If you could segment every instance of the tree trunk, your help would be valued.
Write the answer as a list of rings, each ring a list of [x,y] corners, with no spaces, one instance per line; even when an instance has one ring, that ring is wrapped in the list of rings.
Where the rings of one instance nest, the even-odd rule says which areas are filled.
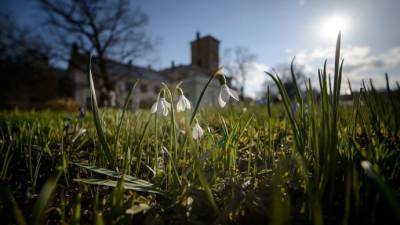
[[[108,73],[106,62],[103,56],[103,54],[99,53],[98,56],[99,56],[98,61],[99,59],[98,66],[99,64],[100,75],[102,80],[102,84],[99,98],[100,106],[105,106],[105,101],[108,100],[108,93],[113,90],[113,88],[111,82],[109,78]]]

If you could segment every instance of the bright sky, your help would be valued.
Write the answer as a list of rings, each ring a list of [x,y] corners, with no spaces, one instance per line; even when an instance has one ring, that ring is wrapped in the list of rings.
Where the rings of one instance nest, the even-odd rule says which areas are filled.
[[[400,30],[398,24],[400,20],[400,0],[354,0],[350,1],[306,0],[284,0],[280,1],[252,0],[205,0],[201,1],[189,0],[139,0],[134,2],[151,18],[148,30],[153,36],[159,38],[161,42],[153,64],[157,68],[166,68],[173,59],[176,64],[186,64],[190,62],[190,53],[189,42],[195,38],[195,34],[198,30],[202,35],[211,34],[221,41],[221,56],[225,48],[239,46],[247,47],[253,53],[257,55],[257,59],[251,72],[246,88],[247,95],[254,96],[261,90],[262,81],[266,78],[262,71],[283,63],[289,64],[291,58],[296,55],[298,65],[303,65],[308,76],[315,77],[317,67],[321,67],[324,59],[328,57],[328,63],[333,64],[332,58],[337,29],[342,29],[342,49],[345,60],[344,67],[345,71],[344,78],[348,78],[357,86],[362,79],[372,78],[378,86],[382,86],[384,82],[384,73],[388,72],[391,80],[400,80]],[[35,3],[31,1],[14,0],[0,3],[2,9],[11,8],[20,24],[33,22],[40,18],[35,12]]]

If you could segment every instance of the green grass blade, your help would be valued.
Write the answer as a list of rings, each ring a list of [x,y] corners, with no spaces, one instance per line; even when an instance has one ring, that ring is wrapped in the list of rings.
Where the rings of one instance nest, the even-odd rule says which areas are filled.
[[[43,214],[49,201],[50,201],[51,196],[55,189],[58,181],[62,173],[62,171],[58,171],[56,175],[53,176],[46,182],[41,190],[39,197],[34,206],[32,220],[31,220],[33,225],[40,225],[42,224]]]
[[[117,187],[118,181],[107,179],[86,178],[85,178],[76,178],[78,179],[74,179],[74,181],[92,185],[97,185],[113,187]],[[124,189],[128,190],[132,190],[140,192],[146,192],[151,193],[165,195],[162,191],[151,186],[147,186],[139,184],[129,182],[125,182],[127,183],[124,183]]]
[[[91,55],[89,60],[88,73],[88,77],[90,86],[91,98],[91,102],[94,122],[97,134],[102,147],[102,152],[105,154],[107,162],[110,163],[114,162],[113,159],[110,148],[107,143],[105,135],[103,129],[101,120],[99,114],[97,101],[95,89],[91,69],[92,55]]]
[[[114,151],[118,150],[116,149],[119,141],[120,133],[122,125],[122,124],[124,120],[125,113],[129,104],[129,101],[131,97],[132,93],[136,86],[138,82],[139,81],[136,81],[131,88],[128,93],[125,99],[123,109],[122,114],[119,121],[117,128],[117,130],[115,136],[114,147]]]
[[[123,175],[122,174],[115,171],[109,170],[105,168],[102,168],[95,166],[79,163],[72,163],[75,165],[86,169],[96,173],[105,175],[111,177],[115,178],[119,178]],[[128,175],[124,175],[124,180],[131,183],[144,186],[145,187],[154,187],[154,184],[151,183],[147,181],[137,178],[133,176]]]
[[[365,173],[368,178],[376,187],[382,194],[385,199],[391,207],[397,219],[400,219],[400,204],[398,200],[395,192],[389,187],[375,170],[372,164],[368,161],[362,161],[361,163],[361,167],[363,168]]]

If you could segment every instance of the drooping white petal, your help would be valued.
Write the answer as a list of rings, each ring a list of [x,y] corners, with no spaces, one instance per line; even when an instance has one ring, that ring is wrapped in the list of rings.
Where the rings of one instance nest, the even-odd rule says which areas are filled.
[[[179,98],[177,104],[177,112],[180,112],[185,110],[185,103],[183,98],[182,96],[184,95],[179,96]]]
[[[168,112],[168,108],[166,107],[164,107],[163,114],[163,116],[167,116],[169,111]]]
[[[189,100],[183,95],[180,95],[177,103],[177,110],[178,112],[183,111],[192,109],[191,108],[191,104]]]
[[[186,103],[186,108],[189,110],[191,110],[191,103],[186,97],[182,95],[184,100]]]
[[[237,92],[236,91],[232,89],[227,86],[227,90],[228,90],[230,96],[236,100],[239,101],[239,97]]]
[[[162,116],[166,116],[168,115],[168,111],[170,107],[170,103],[169,103],[164,99],[166,98],[161,98],[155,103],[154,103],[151,109],[151,113],[157,113],[157,115]]]
[[[161,103],[162,107],[161,106],[162,110],[160,112],[163,116],[167,116],[168,114],[169,107],[169,103],[165,101],[167,100],[163,99],[162,99]]]
[[[156,112],[158,107],[157,107],[158,105],[158,101],[157,101],[152,105],[151,109],[151,113],[155,113]]]
[[[224,107],[229,100],[230,96],[228,89],[228,87],[225,83],[223,86],[222,84],[219,94],[218,101],[220,106],[223,107]]]
[[[164,105],[161,99],[158,101],[157,109],[157,113],[160,117],[161,116],[164,114]]]
[[[163,98],[163,102],[167,109],[169,110],[171,108],[171,104],[164,99]]]
[[[193,139],[198,140],[203,136],[204,132],[202,128],[200,126],[198,122],[197,122],[193,128],[192,133],[192,135]]]

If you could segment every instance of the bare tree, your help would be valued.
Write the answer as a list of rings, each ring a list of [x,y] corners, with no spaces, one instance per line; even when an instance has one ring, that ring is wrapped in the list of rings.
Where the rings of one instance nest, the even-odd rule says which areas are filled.
[[[234,49],[234,54],[235,55],[231,56],[231,49],[226,49],[225,52],[225,67],[235,80],[236,84],[240,90],[240,95],[243,100],[244,96],[244,92],[249,70],[251,69],[256,58],[256,55],[251,53],[248,48],[240,46],[239,46]]]
[[[138,8],[131,7],[129,0],[39,0],[41,9],[47,14],[46,24],[52,34],[56,46],[61,47],[61,51],[70,48],[73,44],[77,44],[79,49],[89,52],[95,52],[101,76],[106,90],[113,90],[108,74],[106,59],[113,59],[122,61],[133,60],[143,55],[153,48],[153,44],[146,31],[148,21],[148,17]]]

